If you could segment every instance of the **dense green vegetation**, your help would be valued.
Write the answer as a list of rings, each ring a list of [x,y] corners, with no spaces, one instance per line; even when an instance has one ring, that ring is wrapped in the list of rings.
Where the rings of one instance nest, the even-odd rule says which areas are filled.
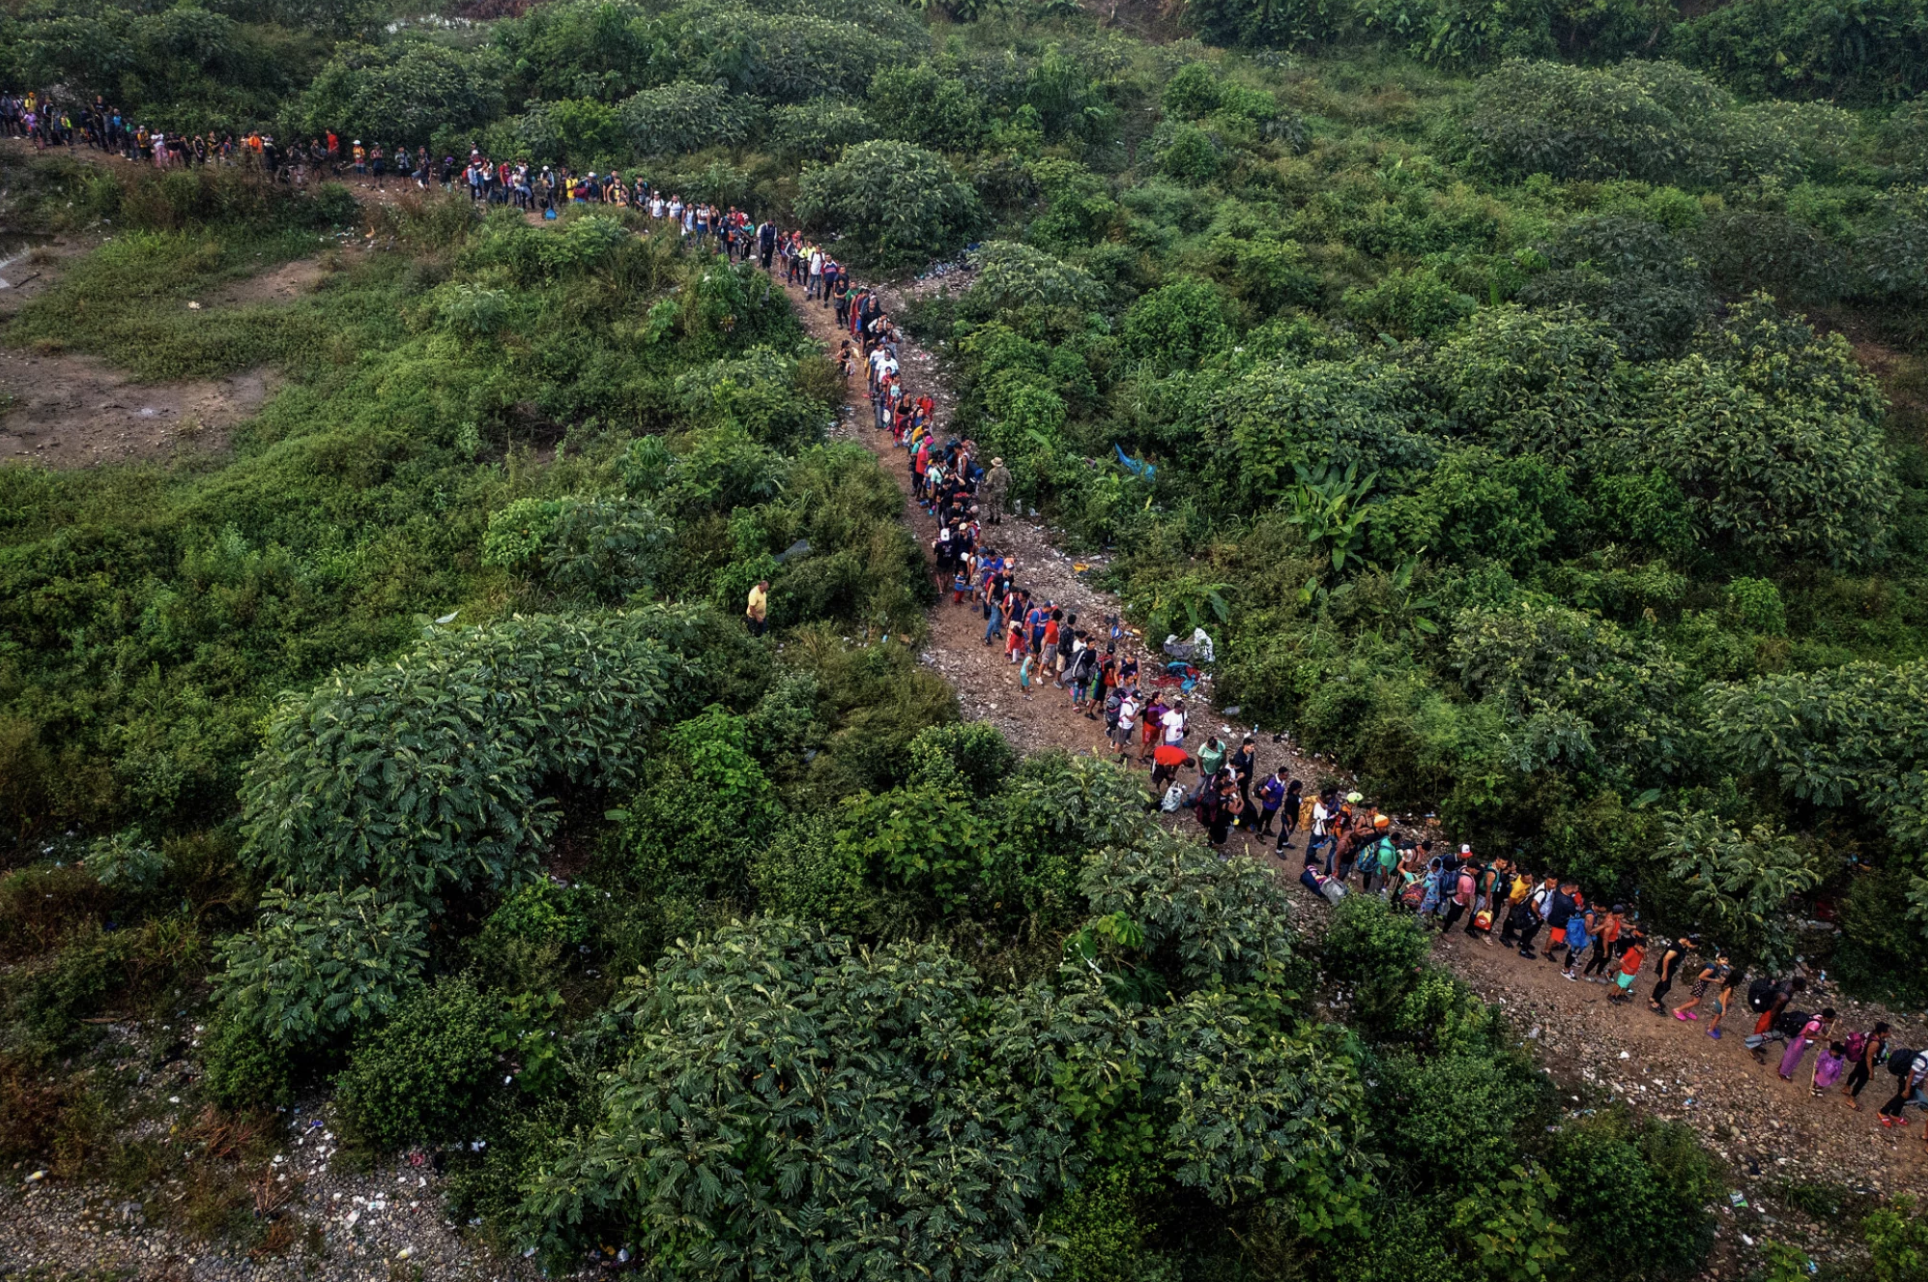
[[[201,1029],[153,1052],[197,1059],[195,1096],[236,1114],[325,1093],[362,1150],[447,1144],[456,1210],[560,1267],[621,1243],[665,1276],[1473,1279],[1691,1277],[1707,1253],[1716,1171],[1686,1133],[1614,1110],[1566,1111],[1496,1013],[1426,962],[1425,935],[1369,900],[1346,900],[1317,949],[1295,942],[1274,876],[1159,829],[1135,779],[1086,758],[1014,755],[914,661],[931,592],[895,486],[864,449],[824,442],[839,382],[767,278],[642,230],[633,212],[575,207],[549,228],[433,194],[362,208],[339,186],[291,193],[240,167],[145,175],[7,154],[7,220],[100,240],[7,323],[6,343],[97,355],[149,380],[274,369],[283,386],[222,455],[67,473],[0,467],[0,1155],[145,1189],[182,1159],[112,1122],[136,1095],[103,1014]],[[1654,5],[1195,4],[1198,42],[1150,43],[1049,7],[919,14],[881,0],[558,0],[478,26],[399,21],[371,6],[25,6],[0,17],[0,81],[104,96],[163,127],[322,130],[646,175],[664,188],[802,225],[869,271],[906,271],[974,244],[975,273],[906,318],[948,358],[966,431],[1079,543],[1110,548],[1113,583],[1151,636],[1204,620],[1218,637],[1220,695],[1472,841],[1637,901],[1659,927],[1700,926],[1755,968],[1806,953],[1864,992],[1920,999],[1928,922],[1928,647],[1927,123],[1921,5],[1741,1],[1684,21]],[[185,308],[224,285],[315,255],[322,279],[295,303]],[[254,1232],[239,1188],[201,1188],[180,1213],[196,1232]],[[774,579],[769,638],[737,621],[749,585]],[[1920,1230],[1902,1206],[1869,1230],[1895,1259]]]

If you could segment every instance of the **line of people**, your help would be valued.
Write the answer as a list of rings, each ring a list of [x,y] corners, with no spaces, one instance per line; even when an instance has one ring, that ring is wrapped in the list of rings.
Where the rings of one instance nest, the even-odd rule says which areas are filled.
[[[1706,1012],[1707,1035],[1718,1042],[1742,976],[1726,954],[1689,934],[1653,945],[1627,905],[1591,903],[1575,880],[1531,873],[1502,856],[1483,861],[1469,844],[1436,854],[1433,841],[1395,832],[1392,817],[1367,804],[1362,794],[1327,785],[1312,795],[1282,767],[1260,776],[1255,735],[1243,735],[1236,746],[1212,734],[1196,750],[1180,678],[1142,670],[1115,615],[1081,628],[1077,613],[1018,584],[1016,559],[983,544],[984,522],[999,524],[1011,479],[1001,457],[981,468],[971,439],[939,439],[933,399],[903,387],[898,334],[875,291],[856,285],[826,251],[764,224],[756,232],[763,267],[780,251],[786,280],[806,285],[806,299],[836,308],[843,374],[864,365],[873,426],[907,451],[914,493],[938,524],[932,564],[953,605],[977,608],[986,620],[983,645],[1002,645],[1025,700],[1048,684],[1067,693],[1070,712],[1104,724],[1096,754],[1150,765],[1153,796],[1166,813],[1192,809],[1212,847],[1223,848],[1235,829],[1286,859],[1301,829],[1307,834],[1300,882],[1331,903],[1350,893],[1375,894],[1447,932],[1456,928],[1486,945],[1511,947],[1528,963],[1542,960],[1535,946],[1545,933],[1544,958],[1565,981],[1609,984],[1609,1002],[1629,1005],[1652,951],[1654,982],[1645,1003],[1654,1015],[1696,1025]],[[1878,1112],[1883,1127],[1906,1127],[1908,1102],[1928,1108],[1928,1051],[1896,1046],[1887,1022],[1836,1037],[1837,1013],[1794,1008],[1806,982],[1796,977],[1749,984],[1745,999],[1758,1018],[1744,1043],[1759,1063],[1780,1043],[1779,1077],[1797,1081],[1809,1050],[1819,1047],[1805,1080],[1816,1097],[1836,1088],[1857,1112],[1863,1089],[1885,1068],[1897,1084]],[[1691,971],[1687,1001],[1668,1006],[1675,982]],[[1198,772],[1191,788],[1179,778],[1188,769]]]

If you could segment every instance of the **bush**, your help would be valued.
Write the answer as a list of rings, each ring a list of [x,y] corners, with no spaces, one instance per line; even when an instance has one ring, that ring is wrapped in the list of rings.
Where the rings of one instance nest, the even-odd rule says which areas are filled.
[[[288,1045],[268,1037],[257,1023],[220,1012],[213,1016],[205,1040],[202,1087],[219,1107],[231,1111],[273,1108],[289,1103],[294,1093],[295,1064]]]
[[[799,180],[795,211],[808,228],[841,232],[858,258],[885,270],[918,266],[955,251],[983,219],[977,193],[957,179],[940,155],[903,143],[872,141],[848,146],[837,163],[805,169]]]
[[[245,856],[304,888],[368,879],[393,892],[431,901],[449,887],[506,886],[531,873],[535,850],[556,825],[555,811],[537,791],[550,776],[615,787],[635,779],[637,727],[671,704],[681,664],[654,637],[675,618],[653,610],[600,616],[542,616],[475,628],[435,630],[405,659],[344,672],[308,695],[288,698],[277,709],[244,790]]]
[[[1553,1141],[1547,1165],[1560,1191],[1556,1206],[1572,1228],[1571,1247],[1577,1276],[1592,1276],[1627,1271],[1628,1262],[1639,1259],[1638,1277],[1655,1281],[1694,1277],[1704,1264],[1713,1240],[1714,1221],[1704,1208],[1721,1188],[1718,1171],[1687,1129],[1673,1122],[1638,1123],[1623,1107],[1600,1111],[1560,1128]]]
[[[769,134],[780,154],[793,161],[825,162],[835,159],[847,146],[877,138],[881,131],[860,106],[833,98],[819,98],[797,105],[776,107],[769,113]]]
[[[1474,299],[1452,288],[1428,267],[1404,271],[1396,269],[1370,288],[1347,290],[1343,302],[1348,314],[1362,324],[1387,331],[1399,339],[1432,338],[1471,315],[1478,308]]]
[[[501,111],[503,70],[499,57],[492,49],[469,52],[418,39],[405,39],[379,46],[349,42],[339,46],[293,110],[299,133],[316,136],[331,128],[373,140],[386,139],[390,145],[425,143],[439,130],[464,130],[487,123]]]
[[[1389,1030],[1395,1016],[1424,972],[1430,952],[1430,940],[1412,917],[1394,912],[1377,896],[1349,895],[1334,906],[1328,926],[1318,948],[1326,978],[1352,988],[1351,1004],[1368,1027]]]
[[[496,1021],[492,1003],[466,978],[454,978],[420,990],[400,1005],[386,1025],[359,1038],[348,1067],[336,1080],[337,1095],[352,1129],[378,1148],[391,1149],[411,1143],[440,1141],[456,1136],[494,1066],[492,1038]]]
[[[275,888],[264,894],[259,919],[250,931],[224,939],[216,950],[225,967],[215,982],[216,999],[226,1017],[279,1047],[304,1048],[385,1018],[417,983],[424,958],[427,912],[406,900],[388,901],[369,886],[346,891],[320,891],[297,897]]]

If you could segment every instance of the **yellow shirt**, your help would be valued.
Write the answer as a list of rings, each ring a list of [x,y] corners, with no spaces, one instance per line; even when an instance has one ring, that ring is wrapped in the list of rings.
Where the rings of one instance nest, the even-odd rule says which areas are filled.
[[[757,622],[761,622],[765,620],[767,609],[767,592],[760,586],[752,588],[749,594],[746,615]]]

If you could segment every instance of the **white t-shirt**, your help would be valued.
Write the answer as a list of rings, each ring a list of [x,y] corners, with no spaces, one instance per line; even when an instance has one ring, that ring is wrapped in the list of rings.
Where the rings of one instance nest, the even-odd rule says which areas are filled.
[[[1121,729],[1128,731],[1133,729],[1138,712],[1138,706],[1135,701],[1128,697],[1121,701],[1118,711],[1118,723]]]
[[[1163,737],[1167,745],[1178,746],[1182,741],[1185,722],[1185,717],[1182,711],[1174,709],[1165,713],[1162,722],[1164,728]]]

